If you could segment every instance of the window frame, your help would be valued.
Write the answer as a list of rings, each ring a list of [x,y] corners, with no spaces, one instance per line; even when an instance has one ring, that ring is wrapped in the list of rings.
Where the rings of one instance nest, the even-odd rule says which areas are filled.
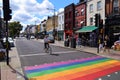
[[[92,13],[93,11],[93,4],[90,4],[89,12]]]
[[[97,4],[97,11],[101,10],[102,8],[102,1],[98,1]]]

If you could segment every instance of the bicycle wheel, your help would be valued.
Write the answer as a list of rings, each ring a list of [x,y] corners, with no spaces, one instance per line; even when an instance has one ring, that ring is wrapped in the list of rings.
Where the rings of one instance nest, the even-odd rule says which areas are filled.
[[[50,54],[52,54],[52,49],[49,45],[48,52]]]
[[[44,49],[45,53],[48,53],[48,49],[46,49],[48,48]]]

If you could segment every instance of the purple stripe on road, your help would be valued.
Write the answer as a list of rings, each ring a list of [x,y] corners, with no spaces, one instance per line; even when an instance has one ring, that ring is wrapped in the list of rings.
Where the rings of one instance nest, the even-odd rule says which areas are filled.
[[[33,66],[25,67],[25,70],[30,70],[42,68],[47,67],[55,66],[63,64],[68,64],[74,62],[84,61],[89,60],[100,58],[103,58],[100,56],[96,56],[87,58],[72,60],[66,61],[57,62],[45,64],[41,65]]]

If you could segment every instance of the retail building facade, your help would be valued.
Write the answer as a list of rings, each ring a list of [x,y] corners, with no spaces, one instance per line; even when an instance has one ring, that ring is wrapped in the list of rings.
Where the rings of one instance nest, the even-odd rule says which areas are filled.
[[[105,27],[105,33],[109,35],[111,40],[113,40],[112,43],[112,45],[114,41],[119,40],[120,34],[120,0],[106,0],[105,12],[106,16],[105,14],[106,18],[106,22],[105,20],[106,27],[105,25],[106,29]]]

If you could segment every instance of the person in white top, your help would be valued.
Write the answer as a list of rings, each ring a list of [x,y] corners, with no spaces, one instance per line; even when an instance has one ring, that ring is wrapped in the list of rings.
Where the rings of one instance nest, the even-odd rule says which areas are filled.
[[[49,46],[49,42],[48,35],[45,35],[44,40],[44,49],[45,49]]]

